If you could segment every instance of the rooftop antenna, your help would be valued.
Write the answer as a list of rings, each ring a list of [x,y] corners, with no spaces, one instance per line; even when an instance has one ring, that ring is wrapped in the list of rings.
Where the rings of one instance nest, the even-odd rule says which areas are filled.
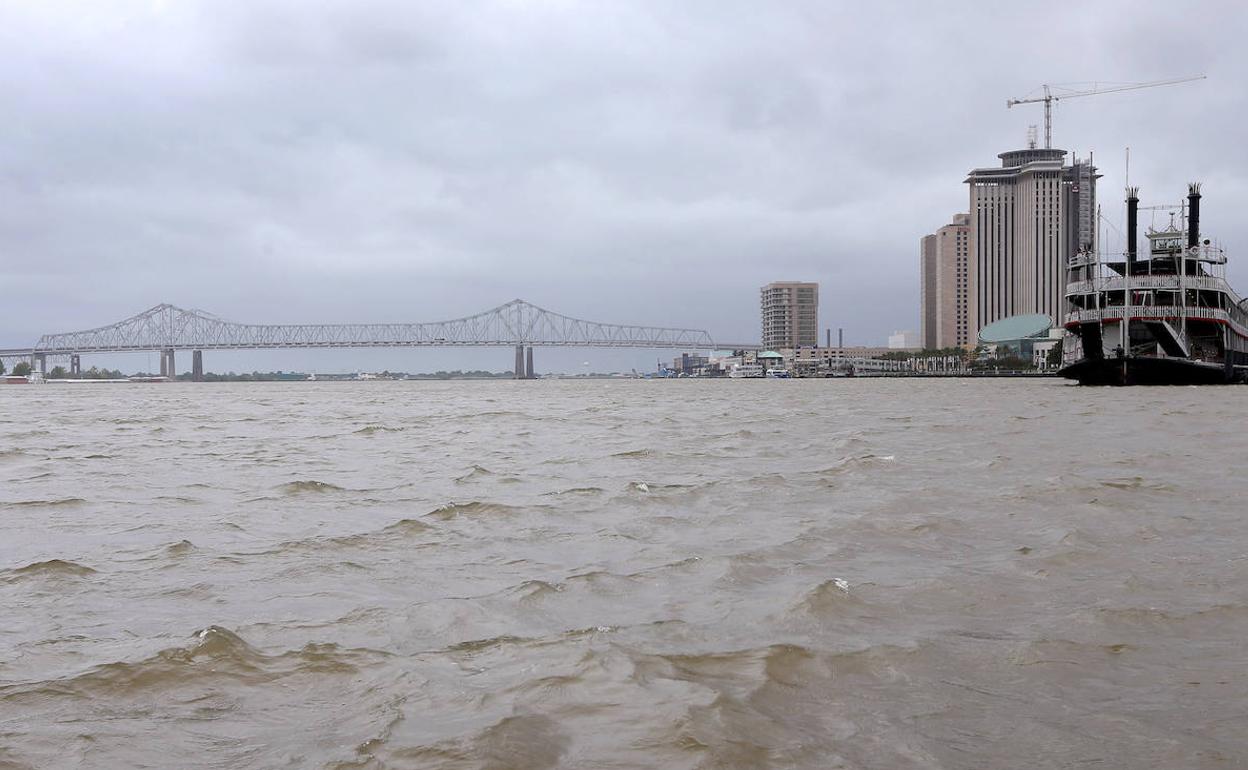
[[[1033,124],[1028,127],[1027,136],[1027,148],[1033,150],[1037,148],[1038,138],[1037,139],[1038,129],[1038,125]]]

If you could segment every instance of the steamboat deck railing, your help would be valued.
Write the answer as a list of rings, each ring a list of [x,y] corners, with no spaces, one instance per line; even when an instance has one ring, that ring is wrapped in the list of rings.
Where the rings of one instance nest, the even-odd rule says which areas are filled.
[[[1213,276],[1143,275],[1128,278],[1121,276],[1073,281],[1067,284],[1066,295],[1089,294],[1099,291],[1114,291],[1129,288],[1133,290],[1156,289],[1170,290],[1187,289],[1229,291],[1229,286],[1224,279]]]
[[[1164,320],[1211,321],[1226,324],[1241,337],[1248,338],[1248,328],[1239,317],[1234,317],[1227,311],[1222,309],[1193,306],[1153,305],[1113,305],[1095,309],[1077,310],[1066,313],[1064,323],[1068,326],[1075,324],[1108,320],[1116,321],[1128,317],[1134,320]]]

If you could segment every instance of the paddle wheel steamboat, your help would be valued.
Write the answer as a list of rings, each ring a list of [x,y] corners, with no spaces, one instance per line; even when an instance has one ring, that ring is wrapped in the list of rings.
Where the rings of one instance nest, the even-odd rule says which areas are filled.
[[[1075,254],[1068,262],[1062,375],[1085,385],[1218,384],[1248,381],[1248,308],[1225,280],[1227,258],[1223,249],[1200,236],[1200,185],[1191,184],[1186,205],[1176,207],[1181,222],[1175,223],[1173,214],[1166,229],[1149,228],[1147,254],[1137,254],[1138,187],[1127,189],[1127,253],[1106,259],[1091,250]]]

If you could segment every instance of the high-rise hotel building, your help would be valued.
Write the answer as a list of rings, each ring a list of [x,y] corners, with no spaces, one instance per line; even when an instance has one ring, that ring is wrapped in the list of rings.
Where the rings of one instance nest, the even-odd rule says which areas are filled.
[[[1066,165],[1065,150],[1030,148],[1000,154],[1001,167],[973,169],[968,176],[973,295],[970,309],[975,333],[991,322],[1013,315],[1043,313],[1057,322],[1062,314],[1066,260],[1084,246],[1095,248],[1095,169],[1089,160]]]
[[[936,287],[937,281],[936,237],[933,233],[922,237],[920,244],[920,286],[921,298],[920,343],[924,349],[937,349],[936,332],[940,313]]]
[[[769,350],[788,349],[800,347],[814,347],[818,345],[818,284],[799,282],[775,282],[762,287],[760,295],[762,326],[762,345]]]
[[[978,330],[972,328],[973,320],[971,310],[973,299],[974,274],[971,256],[971,234],[970,217],[966,214],[955,214],[950,223],[937,230],[935,234],[924,236],[921,241],[921,270],[922,292],[921,343],[925,349],[938,349],[963,346],[973,343]]]

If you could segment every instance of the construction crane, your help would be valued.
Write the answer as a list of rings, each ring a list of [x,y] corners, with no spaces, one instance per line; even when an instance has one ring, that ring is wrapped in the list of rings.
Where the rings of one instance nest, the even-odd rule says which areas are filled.
[[[1206,75],[1197,75],[1189,77],[1149,82],[1111,85],[1103,88],[1096,84],[1092,89],[1081,91],[1071,91],[1060,86],[1046,84],[1042,86],[1043,96],[1007,100],[1007,108],[1023,104],[1044,102],[1045,132],[1045,149],[1051,149],[1051,114],[1052,102],[1061,100],[1124,91],[1178,84],[1205,79]],[[1054,93],[1052,89],[1061,89],[1066,92]]]

